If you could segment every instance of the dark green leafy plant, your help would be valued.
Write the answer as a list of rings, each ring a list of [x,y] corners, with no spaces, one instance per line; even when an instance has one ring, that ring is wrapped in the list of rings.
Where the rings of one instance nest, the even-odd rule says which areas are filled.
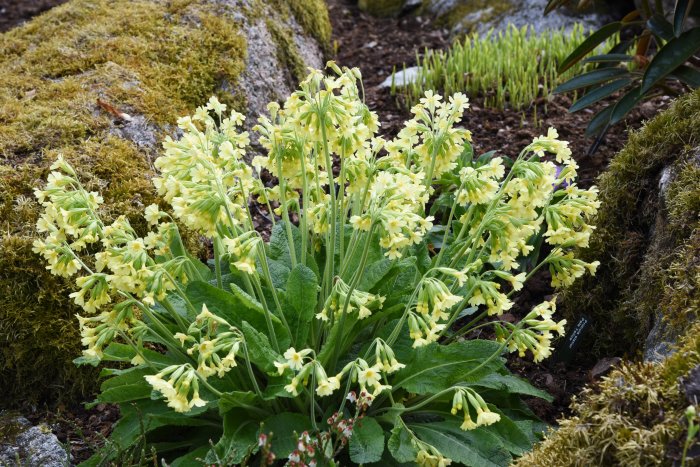
[[[585,135],[596,138],[589,152],[595,151],[610,128],[621,121],[634,107],[644,100],[662,93],[676,94],[679,87],[668,87],[672,83],[680,83],[680,89],[693,89],[700,86],[700,73],[697,56],[700,49],[700,27],[686,27],[687,20],[695,10],[693,0],[677,0],[673,11],[665,11],[661,2],[656,2],[653,8],[648,0],[642,0],[640,8],[632,11],[619,21],[605,25],[582,42],[558,67],[558,73],[564,73],[580,62],[594,64],[596,68],[572,78],[555,89],[554,93],[562,93],[578,90],[586,90],[584,94],[574,102],[569,111],[577,112],[620,92],[621,97],[603,108],[591,119]],[[590,55],[599,45],[616,34],[621,38],[607,53]],[[545,14],[568,2],[568,0],[550,0],[545,10]]]
[[[539,268],[549,267],[554,287],[567,285],[598,266],[575,258],[573,248],[585,246],[593,229],[587,222],[598,208],[596,190],[576,187],[576,166],[567,143],[559,140],[554,128],[524,148],[506,174],[503,158],[473,160],[462,150],[470,141],[470,132],[457,126],[467,106],[466,96],[457,93],[446,102],[430,91],[413,110],[415,116],[392,142],[376,136],[378,121],[361,100],[359,70],[341,69],[330,62],[335,77],[314,70],[282,107],[273,103],[256,128],[269,156],[254,158],[253,165],[269,170],[279,180],[275,188],[264,187],[244,158],[250,136],[239,129],[244,117],[213,98],[192,116],[180,118],[181,138],[164,142],[165,153],[154,162],[161,174],[153,182],[172,209],[172,217],[154,204],[145,209],[145,218],[155,229],[141,239],[123,216],[106,225],[100,215],[102,197],[85,190],[72,166],[59,157],[45,187],[35,192],[45,210],[36,228],[46,235],[34,245],[54,274],[76,278],[76,291],[70,295],[85,311],[79,318],[84,349],[80,364],[106,364],[99,402],[119,404],[122,414],[111,435],[108,449],[95,455],[86,465],[111,463],[119,453],[156,453],[172,466],[268,464],[287,458],[290,466],[412,462],[433,467],[457,463],[476,466],[503,466],[527,450],[543,427],[520,396],[550,397],[509,373],[502,356],[508,351],[540,361],[550,356],[552,340],[564,332],[565,321],[554,322],[555,300],[541,302],[518,323],[497,319],[513,306],[511,298]],[[430,252],[426,240],[435,220],[425,210],[436,181],[451,171],[452,207],[444,225],[440,252]],[[207,266],[185,251],[174,218],[211,240],[214,257]],[[257,232],[249,208],[252,195],[276,214],[269,240]],[[520,259],[534,250],[533,240],[544,236],[553,249],[528,272],[519,271]],[[463,339],[464,334],[492,326],[495,340]],[[455,332],[452,324],[468,315],[471,322]],[[543,160],[547,152],[563,166]],[[336,176],[332,171],[335,158],[341,162]]]

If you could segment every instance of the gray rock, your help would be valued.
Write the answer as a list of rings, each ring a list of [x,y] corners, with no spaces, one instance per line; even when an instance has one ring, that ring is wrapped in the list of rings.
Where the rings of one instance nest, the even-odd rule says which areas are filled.
[[[417,81],[420,69],[420,67],[414,66],[415,67],[410,67],[403,70],[397,71],[395,75],[387,77],[383,82],[378,85],[379,88],[384,88],[391,87],[393,82],[396,87],[402,87],[408,85]]]
[[[605,15],[596,11],[583,13],[564,9],[557,9],[545,16],[544,10],[548,0],[500,0],[496,2],[483,2],[483,8],[473,8],[475,2],[471,0],[432,0],[427,7],[427,11],[438,17],[445,17],[452,15],[448,22],[452,25],[452,35],[459,35],[473,32],[484,33],[493,28],[496,31],[504,30],[511,24],[520,27],[529,25],[537,32],[561,28],[570,29],[577,23],[581,23],[588,29],[595,29],[605,24],[610,19]],[[454,17],[455,12],[464,11],[462,18]]]
[[[8,414],[0,416],[0,467],[23,467],[28,466],[35,467],[63,467],[71,465],[69,454],[49,428],[44,425],[32,426],[28,420],[22,417]]]

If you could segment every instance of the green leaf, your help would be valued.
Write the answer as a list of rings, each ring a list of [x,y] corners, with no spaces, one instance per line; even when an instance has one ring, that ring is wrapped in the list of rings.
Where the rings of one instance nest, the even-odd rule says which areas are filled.
[[[647,20],[646,24],[648,29],[658,38],[664,41],[670,41],[674,36],[674,32],[673,27],[669,21],[665,17],[658,13],[657,13]]]
[[[553,397],[546,392],[536,388],[526,381],[510,374],[491,373],[485,377],[467,385],[471,387],[477,387],[488,388],[509,393],[537,397],[545,400],[549,402],[553,402]]]
[[[415,461],[417,454],[417,450],[412,443],[412,437],[402,424],[397,424],[391,431],[391,435],[388,441],[387,446],[393,457],[399,462],[406,463]]]
[[[147,375],[153,374],[153,370],[146,368],[134,368],[133,370],[111,378],[102,383],[101,388],[101,393],[98,395],[97,400],[104,403],[121,403],[150,398],[153,389],[144,378]]]
[[[292,331],[292,342],[297,346],[305,347],[311,324],[313,320],[317,304],[318,296],[318,284],[316,274],[309,268],[302,264],[298,264],[289,275],[286,286],[286,295],[288,303],[291,305],[291,309],[286,313],[288,322]]]
[[[511,453],[519,456],[532,449],[531,440],[527,432],[523,430],[520,426],[506,416],[495,407],[491,407],[491,410],[500,414],[501,418],[498,422],[492,425],[480,428],[497,437],[505,448]]]
[[[700,87],[700,71],[694,68],[684,65],[679,66],[669,77],[677,79],[694,89]]]
[[[259,421],[255,421],[248,418],[246,413],[233,410],[228,412],[224,416],[224,432],[220,439],[214,447],[215,454],[210,451],[205,460],[209,464],[217,464],[218,460],[224,461],[226,465],[238,465],[250,454],[257,452],[258,448],[257,439],[258,439]]]
[[[641,92],[642,94],[646,94],[650,89],[682,65],[700,49],[700,27],[696,27],[669,41],[666,45],[661,48],[648,65],[643,78]]]
[[[290,272],[290,268],[285,264],[281,261],[269,258],[267,258],[268,266],[273,284],[274,287],[278,289],[283,289],[288,279]]]
[[[244,335],[251,362],[256,365],[259,369],[267,373],[271,373],[277,370],[273,363],[281,359],[281,355],[274,350],[267,336],[260,332],[244,320],[239,328]]]
[[[560,64],[557,71],[562,73],[570,68],[582,59],[587,54],[593,50],[607,39],[620,30],[622,26],[622,22],[614,22],[602,27],[587,38]]]
[[[176,459],[167,465],[170,467],[185,467],[202,464],[198,459],[204,459],[210,450],[210,446],[204,445]]]
[[[607,97],[626,86],[631,82],[631,78],[622,78],[609,83],[590,91],[579,99],[569,108],[569,112],[573,113],[583,109]]]
[[[291,269],[293,267],[291,257],[287,236],[286,225],[284,221],[280,221],[272,228],[269,244],[270,258],[278,260]],[[292,242],[295,249],[296,259],[300,261],[301,255],[301,233],[297,227],[291,224]]]
[[[296,449],[298,438],[304,431],[310,431],[312,427],[311,421],[305,416],[295,413],[286,412],[280,414],[274,415],[266,419],[259,431],[258,434],[264,433],[272,436],[271,440],[272,446],[272,450],[276,455],[278,460],[282,460],[288,458],[291,452]]]
[[[386,258],[385,258],[370,264],[370,265],[366,268],[361,277],[357,289],[364,291],[370,291],[387,275],[394,265],[394,261]]]
[[[407,366],[394,375],[392,385],[396,388],[402,388],[412,393],[419,394],[435,393],[460,383],[476,382],[485,376],[501,368],[502,364],[499,358],[494,358],[487,364],[477,370],[475,369],[500,349],[500,345],[496,342],[485,340],[468,340],[447,345],[433,344],[417,348],[413,354],[413,358],[404,364]]]
[[[231,288],[236,291],[236,295],[227,292],[204,282],[194,281],[187,285],[186,294],[196,309],[200,309],[205,303],[211,312],[225,319],[233,326],[241,328],[244,319],[255,329],[262,330],[267,333],[267,323],[265,317],[265,313],[260,304],[234,284],[231,284]],[[280,348],[288,348],[290,343],[290,335],[278,317],[271,315],[270,317]]]
[[[595,85],[617,78],[629,75],[628,71],[624,69],[615,67],[609,67],[596,70],[576,76],[555,88],[553,92],[557,94]]]
[[[676,0],[674,15],[673,30],[675,36],[678,37],[682,34],[682,31],[685,20],[688,15],[693,4],[693,0]]]
[[[357,421],[353,429],[353,434],[350,440],[349,447],[350,457],[353,462],[360,464],[376,462],[381,459],[384,448],[384,431],[376,420],[370,417],[365,417]]]
[[[508,450],[504,448],[498,436],[480,428],[464,431],[459,428],[460,422],[455,420],[450,421],[423,423],[412,423],[407,426],[422,440],[436,447],[442,454],[451,459],[453,462],[475,467],[502,467],[510,464],[512,458]]]
[[[610,120],[610,117],[614,109],[614,105],[609,105],[611,106],[606,107],[597,113],[591,120],[586,128],[585,137],[591,137],[599,134],[602,129],[607,127]]]
[[[254,411],[260,411],[261,400],[256,394],[251,391],[244,392],[242,391],[234,391],[222,393],[218,400],[219,412],[222,415],[235,408],[239,408]]]
[[[584,60],[583,63],[611,63],[630,62],[634,60],[634,57],[630,55],[621,53],[607,53],[609,54],[604,54],[592,56]]]
[[[644,94],[640,92],[640,87],[636,86],[629,91],[616,103],[610,116],[609,127],[621,121],[644,97]]]

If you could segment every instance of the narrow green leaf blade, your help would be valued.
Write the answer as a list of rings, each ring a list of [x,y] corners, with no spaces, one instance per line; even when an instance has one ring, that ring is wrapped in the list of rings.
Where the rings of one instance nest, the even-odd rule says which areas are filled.
[[[676,2],[674,14],[673,31],[675,36],[678,37],[682,34],[683,25],[688,14],[693,4],[693,0],[677,0]]]
[[[612,67],[595,70],[575,77],[558,86],[553,92],[556,94],[567,92],[595,85],[618,78],[629,75],[628,71],[621,68]]]
[[[694,89],[700,87],[700,71],[696,69],[686,65],[682,65],[675,70],[670,76],[681,81],[689,86]]]
[[[668,41],[674,38],[674,34],[673,25],[663,16],[657,13],[652,16],[646,23],[648,29],[656,36],[664,41]]]
[[[593,50],[607,39],[620,30],[622,26],[622,22],[614,22],[604,26],[592,34],[586,39],[559,65],[558,72],[562,73],[570,68],[582,59],[587,54]]]
[[[569,108],[569,112],[573,113],[583,109],[609,96],[628,85],[632,80],[629,78],[623,78],[609,83],[590,91],[579,99]]]
[[[583,63],[611,63],[630,62],[634,60],[634,57],[630,55],[621,53],[607,53],[609,54],[604,54],[592,56],[584,60]]]
[[[641,91],[642,94],[646,94],[651,88],[682,65],[700,49],[700,27],[696,27],[671,40],[657,53],[649,64],[644,74]]]
[[[378,462],[381,458],[384,450],[384,431],[376,420],[371,417],[364,417],[358,421],[354,427],[352,437],[350,438],[349,449],[351,460],[357,464],[362,464],[374,462]]]

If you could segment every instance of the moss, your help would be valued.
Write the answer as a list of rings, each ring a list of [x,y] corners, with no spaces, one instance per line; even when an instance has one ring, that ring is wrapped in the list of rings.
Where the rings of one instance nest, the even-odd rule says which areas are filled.
[[[569,319],[577,319],[581,314],[593,318],[593,331],[589,333],[591,358],[606,355],[638,352],[651,328],[655,314],[661,311],[671,325],[668,332],[677,332],[691,315],[695,315],[700,307],[697,253],[700,248],[700,235],[695,233],[700,226],[700,174],[695,153],[700,144],[700,90],[678,99],[668,110],[645,124],[643,128],[631,134],[627,146],[612,160],[609,170],[599,178],[601,207],[596,221],[597,229],[592,236],[590,248],[581,252],[583,259],[601,261],[597,276],[579,281],[563,295],[563,309]],[[664,168],[674,175],[664,200],[659,199],[659,184]]]
[[[293,13],[295,17],[306,33],[310,35],[316,39],[326,51],[329,50],[332,30],[327,8],[324,0],[284,0]]]
[[[572,403],[573,416],[560,421],[560,427],[555,431],[551,431],[546,439],[518,461],[517,465],[532,467],[542,466],[551,467],[602,465],[638,466],[655,465],[671,465],[675,447],[682,444],[687,430],[683,415],[688,403],[678,384],[678,380],[700,363],[700,326],[696,325],[689,330],[676,353],[661,364],[642,363],[624,365],[604,378],[597,389],[585,388],[580,398]]]
[[[108,0],[74,0],[41,16],[26,25],[4,34],[0,47],[0,68],[4,69],[0,87],[0,152],[4,156],[0,168],[0,224],[4,231],[0,240],[0,292],[4,296],[0,325],[0,390],[4,395],[0,407],[45,401],[56,403],[81,399],[94,388],[95,369],[74,367],[71,360],[80,354],[80,340],[73,315],[78,311],[68,298],[72,283],[48,274],[41,259],[30,251],[39,208],[31,192],[46,177],[50,163],[60,153],[76,165],[90,188],[104,192],[106,219],[124,213],[142,228],[141,210],[156,199],[149,178],[151,153],[111,133],[112,117],[95,105],[98,97],[128,113],[144,116],[158,139],[164,135],[155,124],[173,123],[177,116],[189,112],[220,88],[222,82],[235,83],[244,66],[246,45],[235,24],[221,17],[211,8],[192,1],[160,2],[140,0],[116,5]]]
[[[300,82],[306,76],[307,72],[306,65],[300,55],[297,47],[292,38],[291,31],[287,28],[279,25],[274,21],[269,18],[266,22],[268,28],[277,46],[277,57],[280,63],[284,64],[287,69],[291,71],[292,75],[293,81]]]

